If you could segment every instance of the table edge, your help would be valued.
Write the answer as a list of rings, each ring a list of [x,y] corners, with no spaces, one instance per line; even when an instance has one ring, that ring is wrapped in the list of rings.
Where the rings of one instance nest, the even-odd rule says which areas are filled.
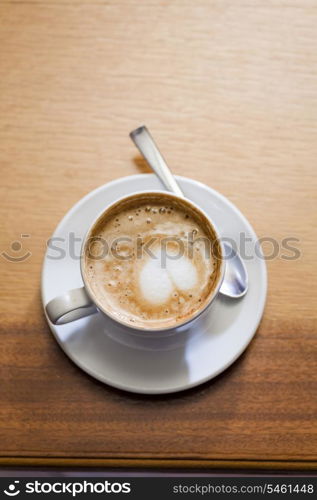
[[[197,459],[155,459],[145,458],[128,459],[120,458],[116,459],[110,458],[83,458],[45,457],[6,457],[4,456],[0,458],[0,466],[47,467],[97,467],[118,468],[167,469],[225,469],[229,470],[233,469],[246,470],[281,470],[294,471],[298,470],[303,471],[317,471],[317,460],[241,460]]]

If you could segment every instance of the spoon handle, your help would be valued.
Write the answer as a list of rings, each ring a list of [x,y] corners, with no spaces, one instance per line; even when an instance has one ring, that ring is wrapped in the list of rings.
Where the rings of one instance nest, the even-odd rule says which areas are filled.
[[[131,138],[142,155],[168,190],[181,197],[184,197],[184,195],[167,165],[165,161],[146,126],[141,126],[130,133]]]

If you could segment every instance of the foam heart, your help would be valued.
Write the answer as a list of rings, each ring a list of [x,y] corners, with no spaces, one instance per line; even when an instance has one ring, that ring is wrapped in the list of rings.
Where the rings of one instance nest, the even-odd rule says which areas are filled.
[[[140,273],[139,280],[140,288],[145,299],[149,302],[158,305],[163,304],[168,300],[175,289],[182,291],[188,291],[196,285],[198,277],[196,268],[186,256],[181,256],[169,255],[159,250],[154,253],[155,258],[149,258],[143,267]]]

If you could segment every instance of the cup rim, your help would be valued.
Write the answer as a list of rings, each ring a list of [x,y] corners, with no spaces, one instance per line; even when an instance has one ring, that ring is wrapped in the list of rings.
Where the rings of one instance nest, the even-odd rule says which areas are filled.
[[[96,216],[86,232],[81,246],[80,261],[80,270],[85,289],[89,297],[93,303],[104,315],[120,325],[126,327],[133,332],[140,332],[145,333],[175,331],[179,328],[183,327],[197,319],[211,304],[217,296],[224,278],[226,265],[225,258],[224,246],[217,227],[205,211],[194,202],[184,196],[182,197],[166,190],[147,190],[143,191],[137,191],[120,197],[112,202]],[[192,206],[205,217],[213,230],[219,243],[221,250],[221,260],[218,280],[210,296],[203,307],[199,309],[191,316],[173,326],[149,328],[129,324],[129,323],[119,319],[104,308],[101,303],[97,300],[86,279],[83,267],[85,259],[85,248],[89,235],[102,217],[117,204],[129,198],[140,195],[148,195],[160,193],[173,199],[178,199]]]

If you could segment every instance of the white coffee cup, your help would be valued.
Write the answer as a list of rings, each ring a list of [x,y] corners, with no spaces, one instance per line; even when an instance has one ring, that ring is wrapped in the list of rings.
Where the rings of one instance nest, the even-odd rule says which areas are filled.
[[[73,289],[51,300],[45,307],[46,313],[50,321],[54,324],[64,324],[92,314],[98,311],[118,324],[130,333],[145,335],[154,332],[163,334],[171,332],[180,331],[192,324],[195,320],[199,318],[203,312],[210,308],[218,294],[225,274],[225,266],[224,251],[218,231],[206,213],[193,202],[165,191],[142,191],[120,198],[107,207],[96,218],[88,230],[82,244],[81,253],[80,266],[83,282],[83,286],[79,288]],[[87,245],[93,229],[98,224],[99,220],[112,211],[113,207],[129,198],[134,197],[142,196],[143,199],[148,195],[154,194],[161,193],[163,197],[173,200],[178,200],[199,214],[204,223],[209,225],[210,232],[214,234],[219,244],[220,254],[220,264],[218,270],[217,280],[212,291],[201,308],[188,317],[181,320],[174,326],[165,328],[154,328],[150,326],[143,328],[124,321],[120,319],[109,311],[105,309],[92,290],[88,282],[84,271],[85,263],[85,254],[87,250]]]

